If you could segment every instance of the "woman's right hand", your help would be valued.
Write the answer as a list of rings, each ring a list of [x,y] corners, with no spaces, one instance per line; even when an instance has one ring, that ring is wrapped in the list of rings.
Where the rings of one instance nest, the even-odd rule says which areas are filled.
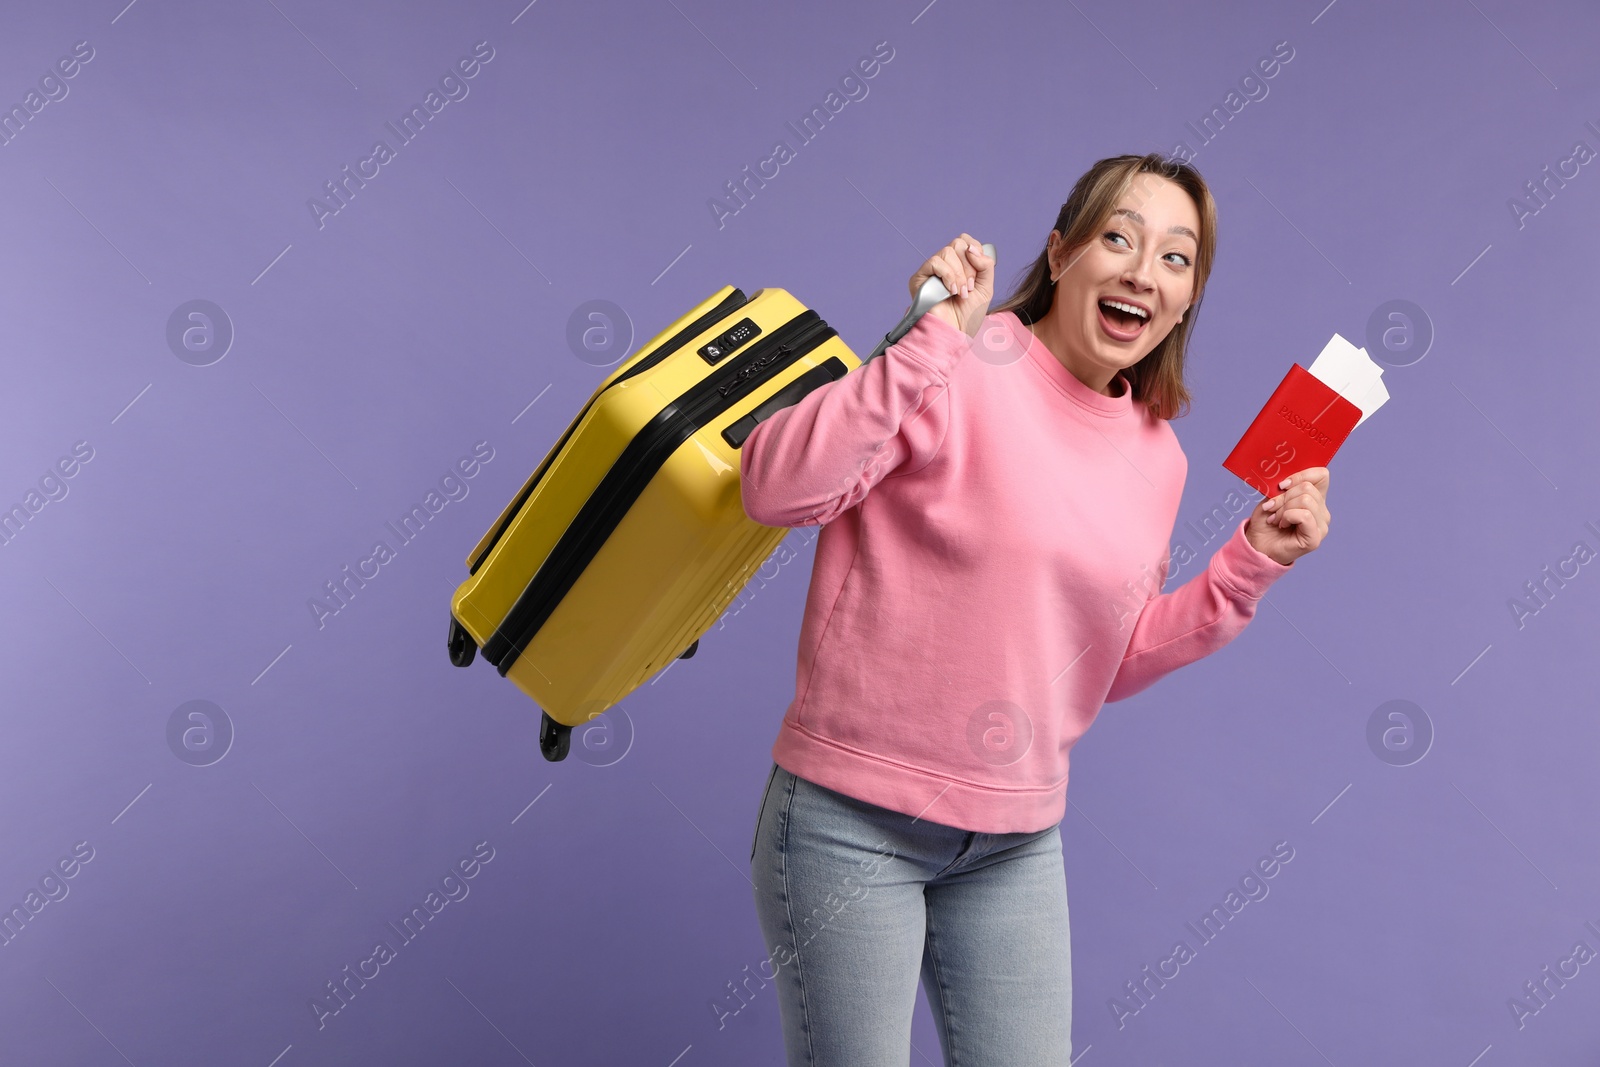
[[[928,314],[937,315],[969,336],[975,336],[983,321],[993,296],[993,277],[994,259],[985,255],[979,242],[969,234],[963,233],[930,258],[911,276],[909,287],[913,301],[926,278],[936,275],[953,296],[932,307]]]

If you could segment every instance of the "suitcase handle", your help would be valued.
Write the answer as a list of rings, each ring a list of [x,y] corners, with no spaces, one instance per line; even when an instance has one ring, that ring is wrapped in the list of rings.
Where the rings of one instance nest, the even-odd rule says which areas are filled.
[[[817,387],[844,376],[848,368],[836,357],[831,357],[823,363],[812,368],[795,379],[741,419],[724,429],[722,436],[731,448],[739,449],[757,425],[779,410],[797,403]]]
[[[862,362],[863,365],[883,354],[889,346],[900,340],[925,313],[951,295],[937,276],[929,276],[920,288],[915,299],[903,318]],[[982,250],[989,258],[996,258],[995,246],[991,243],[983,243]]]

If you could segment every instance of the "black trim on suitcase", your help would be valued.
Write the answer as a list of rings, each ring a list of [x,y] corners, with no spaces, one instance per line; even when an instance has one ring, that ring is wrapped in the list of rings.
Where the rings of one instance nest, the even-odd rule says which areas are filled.
[[[738,449],[757,425],[779,410],[797,403],[817,387],[843,377],[849,370],[838,357],[831,357],[823,363],[805,372],[743,418],[724,429],[722,436],[731,447]]]
[[[698,382],[663,410],[635,436],[581,509],[481,651],[504,677],[668,458],[701,427],[714,420],[756,388],[837,334],[815,311],[807,309]]]
[[[737,288],[715,307],[695,320],[620,375],[612,385],[619,383],[657,364],[716,322],[728,316],[748,303],[750,298],[741,290]],[[555,447],[551,449],[532,478],[527,482],[519,494],[513,507],[506,510],[504,522],[497,528],[482,552],[469,566],[469,575],[473,575],[487,558],[535,488],[539,484],[550,464],[560,452],[592,406],[595,397],[591,397],[577,417],[573,419]]]

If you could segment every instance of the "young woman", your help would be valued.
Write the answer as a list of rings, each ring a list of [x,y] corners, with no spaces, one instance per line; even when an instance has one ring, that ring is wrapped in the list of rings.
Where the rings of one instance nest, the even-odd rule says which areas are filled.
[[[1300,470],[1229,532],[1203,571],[1174,591],[1162,592],[1187,462],[1169,422],[1189,400],[1182,378],[1186,347],[1215,251],[1215,203],[1194,168],[1150,153],[1099,160],[1079,179],[1017,291],[992,312],[994,263],[968,233],[955,238],[910,277],[912,294],[933,274],[953,293],[882,356],[761,422],[741,448],[745,512],[765,525],[821,525],[798,651],[796,693],[780,729],[751,847],[752,878],[791,1065],[905,1066],[919,973],[933,1011],[946,1064],[1060,1067],[1070,1061],[1070,933],[1060,837],[1070,750],[1106,701],[1122,699],[1226,644],[1246,626],[1268,586],[1323,540],[1329,525],[1326,468]]]

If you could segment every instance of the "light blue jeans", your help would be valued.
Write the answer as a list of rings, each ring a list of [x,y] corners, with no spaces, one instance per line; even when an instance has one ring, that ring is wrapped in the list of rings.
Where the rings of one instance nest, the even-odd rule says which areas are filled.
[[[935,1019],[946,1067],[1066,1067],[1070,1058],[1071,991],[1068,910],[1059,825],[1034,833],[987,834],[971,832],[882,808],[818,785],[774,764],[757,817],[751,857],[755,904],[770,959],[764,970],[777,986],[788,1067],[906,1067],[919,974]]]

